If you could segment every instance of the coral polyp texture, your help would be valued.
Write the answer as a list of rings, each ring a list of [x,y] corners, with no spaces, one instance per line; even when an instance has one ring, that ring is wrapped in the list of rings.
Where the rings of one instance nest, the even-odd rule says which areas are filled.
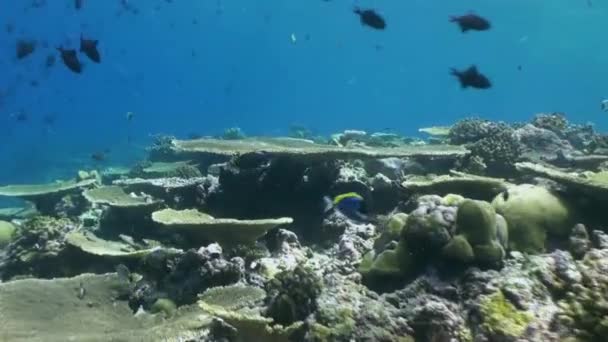
[[[605,206],[608,195],[608,154],[602,154],[603,137],[587,127],[571,125],[560,114],[543,114],[526,123],[512,125],[471,118],[446,126],[421,129],[430,136],[428,141],[387,132],[344,131],[325,138],[295,127],[292,138],[245,136],[240,129],[228,129],[222,137],[179,140],[169,137],[159,138],[149,150],[148,158],[134,165],[113,166],[97,171],[78,172],[73,180],[40,185],[0,186],[0,195],[25,200],[0,210],[0,340],[13,341],[401,341],[605,341],[607,334],[608,215]]]

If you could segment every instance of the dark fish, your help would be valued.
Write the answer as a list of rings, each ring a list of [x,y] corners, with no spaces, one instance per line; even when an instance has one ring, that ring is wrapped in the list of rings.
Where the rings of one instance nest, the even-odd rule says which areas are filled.
[[[480,89],[486,89],[491,88],[492,85],[489,79],[478,71],[476,66],[472,64],[468,69],[460,71],[456,69],[452,68],[451,70],[451,74],[457,77],[460,83],[462,88],[470,87]]]
[[[129,283],[131,279],[131,273],[127,266],[123,265],[125,264],[120,264],[115,267],[115,268],[118,278],[122,281],[126,283]]]
[[[48,68],[52,67],[55,64],[56,60],[55,56],[53,55],[48,55],[45,61],[45,66]]]
[[[466,32],[470,30],[481,31],[489,30],[491,28],[491,24],[488,20],[470,12],[469,14],[458,16],[450,16],[450,22],[454,22],[458,24],[462,32]]]
[[[386,23],[384,19],[372,9],[363,10],[357,7],[355,7],[353,11],[355,14],[359,15],[360,19],[362,25],[371,27],[378,30],[384,30],[386,27]]]
[[[29,115],[23,110],[18,111],[18,112],[10,114],[10,117],[14,119],[18,122],[25,122],[29,120]]]
[[[82,71],[82,65],[78,58],[77,54],[75,49],[65,49],[61,47],[57,48],[61,55],[63,62],[69,69],[75,73],[81,73]]]
[[[81,34],[80,43],[80,51],[85,53],[90,59],[96,63],[100,63],[101,59],[100,54],[97,48],[98,42],[98,40],[86,39],[85,40]]]
[[[80,10],[82,8],[83,4],[83,1],[85,0],[75,0],[74,4],[76,9],[76,10]]]
[[[56,120],[56,116],[53,114],[48,114],[43,117],[43,124],[47,126],[52,126],[55,124]]]
[[[100,162],[102,162],[106,160],[106,154],[104,150],[104,152],[98,151],[100,152],[95,152],[91,154],[91,158],[95,161]]]
[[[34,52],[36,47],[36,42],[31,40],[18,40],[16,44],[16,55],[17,59],[22,59],[26,57]]]
[[[9,34],[10,34],[14,32],[14,28],[13,24],[9,23],[5,25],[5,31]]]

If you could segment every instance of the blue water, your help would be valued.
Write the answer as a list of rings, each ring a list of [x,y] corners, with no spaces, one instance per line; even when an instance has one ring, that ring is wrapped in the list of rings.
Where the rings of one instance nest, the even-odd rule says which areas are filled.
[[[75,11],[72,0],[47,0],[43,7],[26,9],[32,1],[20,0],[0,3],[0,89],[4,94],[0,109],[0,183],[39,182],[72,175],[76,169],[95,167],[88,155],[107,148],[111,150],[109,164],[128,163],[143,157],[151,134],[220,134],[226,127],[239,126],[248,134],[286,134],[290,124],[302,124],[323,134],[348,129],[380,130],[388,128],[404,134],[416,134],[418,127],[447,124],[472,114],[495,120],[516,121],[528,120],[537,112],[563,111],[575,123],[596,122],[598,130],[608,129],[608,117],[600,109],[599,101],[608,96],[608,43],[608,2],[593,0],[590,8],[586,0],[493,0],[445,1],[431,0],[383,1],[299,0],[282,1],[202,0],[128,0],[140,13],[121,12],[120,0],[84,0],[84,9]],[[73,74],[59,61],[49,71],[44,68],[45,57],[57,46],[77,47],[81,32],[87,38],[99,39],[103,62],[97,65],[80,56],[86,64],[82,75]],[[494,82],[492,90],[463,90],[448,72],[450,67],[464,68],[473,63]],[[492,31],[463,34],[447,17],[472,10],[492,21]],[[388,24],[386,31],[375,31],[363,26],[352,12],[353,5],[374,8],[384,16]],[[15,57],[15,42],[18,37],[48,42],[48,48],[39,47],[34,54],[18,62]],[[29,122],[17,123],[9,114],[23,109],[29,113]],[[50,128],[41,123],[43,116],[54,114],[58,121]],[[11,35],[3,30],[9,22],[16,30]],[[127,111],[136,113],[133,122],[125,120]],[[30,85],[31,80],[39,80],[37,88]]]

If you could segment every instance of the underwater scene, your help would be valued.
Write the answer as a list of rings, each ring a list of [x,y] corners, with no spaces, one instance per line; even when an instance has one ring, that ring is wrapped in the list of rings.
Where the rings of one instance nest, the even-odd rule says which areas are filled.
[[[313,0],[271,1],[215,0],[19,0],[0,3],[0,342],[111,341],[251,342],[604,342],[608,339],[608,2],[601,0]]]

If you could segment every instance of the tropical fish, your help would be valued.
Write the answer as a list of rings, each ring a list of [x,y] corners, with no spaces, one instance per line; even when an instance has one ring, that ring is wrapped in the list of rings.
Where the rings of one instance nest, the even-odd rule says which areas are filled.
[[[78,58],[76,51],[77,50],[71,49],[65,49],[61,47],[57,47],[58,51],[60,52],[63,63],[72,71],[76,73],[81,73],[82,71],[82,65]]]
[[[324,213],[327,213],[332,210],[336,210],[348,217],[351,218],[362,221],[366,221],[369,219],[365,214],[366,209],[364,199],[362,196],[355,192],[350,192],[335,196],[333,199],[327,196],[324,197]]]
[[[473,13],[468,14],[459,16],[450,16],[450,22],[457,23],[460,27],[462,33],[466,32],[470,30],[481,31],[489,30],[491,27],[491,23],[486,19]]]
[[[457,77],[460,83],[462,88],[472,87],[478,89],[486,89],[491,88],[492,85],[489,79],[484,75],[480,73],[475,65],[473,65],[468,68],[464,70],[460,71],[454,68],[451,69],[451,74]]]
[[[36,48],[36,42],[32,40],[18,40],[16,46],[16,55],[17,59],[22,59],[28,56],[34,52]]]
[[[98,40],[86,39],[81,35],[80,40],[80,51],[85,53],[90,59],[96,63],[100,63],[101,59],[100,54],[97,48],[98,43],[99,41]]]
[[[355,7],[353,11],[355,14],[359,15],[360,19],[362,25],[367,26],[379,30],[384,30],[386,27],[386,21],[377,13],[371,9],[363,10],[357,7]]]
[[[606,99],[601,102],[601,109],[606,112],[608,112],[608,99]]]

